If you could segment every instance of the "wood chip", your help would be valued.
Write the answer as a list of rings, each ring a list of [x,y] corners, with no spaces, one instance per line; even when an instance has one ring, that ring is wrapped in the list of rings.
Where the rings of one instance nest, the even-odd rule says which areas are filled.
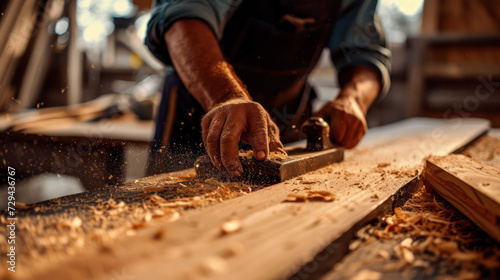
[[[179,179],[191,179],[196,177],[196,173],[194,172],[186,175],[180,176],[176,177]]]
[[[384,259],[385,260],[390,260],[391,258],[391,257],[390,253],[386,252],[388,251],[382,250],[378,252],[378,255]]]
[[[349,278],[352,280],[378,280],[382,278],[382,273],[366,269],[364,269],[354,276],[355,277]]]
[[[412,242],[413,244],[413,239],[409,237],[407,238],[406,238],[398,245],[401,247],[407,248],[411,248]]]
[[[303,180],[302,179],[301,184],[314,184],[319,182],[317,181],[311,181],[307,180]]]
[[[28,210],[34,208],[36,205],[36,203],[30,204],[32,205],[27,205],[23,203],[19,202],[16,202],[15,207],[19,210]]]
[[[309,191],[308,194],[308,199],[311,200],[330,201],[334,201],[335,199],[335,195],[332,193],[328,191]]]
[[[285,198],[284,202],[305,202],[307,199],[307,194],[303,194],[291,193]]]
[[[428,268],[430,265],[430,263],[426,261],[420,259],[416,259],[418,260],[415,260],[415,262],[413,262],[412,266],[415,267]]]
[[[159,209],[155,209],[153,212],[152,216],[153,218],[157,218],[162,217],[166,215],[165,211]]]
[[[219,273],[221,273],[227,270],[227,264],[225,260],[221,258],[216,256],[212,256],[204,260],[201,265],[201,270],[204,274],[209,275]]]
[[[310,201],[334,201],[336,196],[332,193],[328,191],[310,191],[306,194],[300,193],[292,193],[288,194],[287,198],[285,198],[284,202],[304,202],[309,200]]]
[[[242,226],[241,221],[236,217],[232,217],[230,220],[222,224],[221,229],[222,234],[225,235],[230,234],[236,232],[240,230]]]
[[[393,263],[386,264],[383,269],[386,271],[393,271],[400,270],[406,266],[408,264],[403,260],[401,260],[401,261]]]
[[[402,248],[403,258],[407,263],[411,264],[415,261],[415,257],[413,253],[407,248]]]
[[[458,246],[458,244],[454,241],[444,241],[440,239],[436,239],[435,241],[434,239],[434,243],[440,252],[447,255],[450,255],[459,251]]]
[[[169,221],[172,222],[177,220],[180,219],[180,215],[179,212],[175,211],[174,210],[171,214],[170,218],[169,216]]]
[[[239,243],[235,243],[233,244],[232,244],[221,253],[221,256],[225,258],[228,258],[240,255],[245,251],[245,248],[243,244]]]
[[[166,235],[166,230],[165,228],[161,228],[154,234],[153,234],[152,238],[155,240],[162,240]]]
[[[82,221],[79,217],[75,217],[71,222],[71,227],[73,228],[77,228],[81,226],[82,225]]]

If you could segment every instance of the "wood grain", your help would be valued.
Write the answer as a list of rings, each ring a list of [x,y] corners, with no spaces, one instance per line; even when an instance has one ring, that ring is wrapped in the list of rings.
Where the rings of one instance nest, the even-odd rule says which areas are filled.
[[[339,248],[349,240],[345,240],[333,247],[347,231],[357,227],[381,206],[391,205],[395,194],[415,178],[422,166],[423,159],[429,155],[445,155],[460,149],[487,131],[489,125],[487,121],[475,119],[446,120],[412,119],[395,124],[371,130],[359,148],[346,152],[345,162],[335,164],[292,180],[284,182],[214,206],[191,212],[175,222],[142,230],[135,237],[124,237],[110,244],[113,254],[103,253],[101,247],[94,248],[57,262],[44,264],[43,268],[19,274],[20,278],[83,279],[110,279],[125,268],[128,275],[143,279],[277,279],[292,277],[298,279],[306,279],[319,272],[322,263],[342,253]],[[337,200],[330,202],[283,203],[288,194],[305,192],[309,190],[323,190],[335,194]],[[230,235],[221,235],[221,225],[235,217],[242,222],[241,230]],[[165,236],[160,240],[153,238],[162,229],[166,230]]]
[[[475,160],[462,155],[450,155],[443,157],[432,157],[427,159],[424,171],[424,181],[427,185],[431,186],[448,201],[496,240],[500,242],[500,169],[485,164],[478,160]]]

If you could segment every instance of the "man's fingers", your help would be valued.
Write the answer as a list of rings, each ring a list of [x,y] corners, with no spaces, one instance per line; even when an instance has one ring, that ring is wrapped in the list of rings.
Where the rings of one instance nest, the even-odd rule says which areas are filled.
[[[239,149],[238,148],[240,137],[243,131],[243,126],[240,121],[236,120],[232,116],[228,116],[221,133],[220,138],[220,146],[221,158],[222,164],[231,176],[237,177],[241,176],[243,172],[243,168],[239,159],[238,156]]]
[[[258,160],[265,160],[269,153],[269,137],[267,117],[266,115],[259,112],[259,113],[249,117],[248,122],[248,129],[249,139],[250,139],[254,154],[254,158]]]
[[[220,139],[223,128],[226,121],[226,118],[222,116],[217,117],[213,118],[207,131],[206,135],[205,145],[207,152],[212,160],[214,164],[219,170],[223,170],[223,165],[221,160],[220,147]]]

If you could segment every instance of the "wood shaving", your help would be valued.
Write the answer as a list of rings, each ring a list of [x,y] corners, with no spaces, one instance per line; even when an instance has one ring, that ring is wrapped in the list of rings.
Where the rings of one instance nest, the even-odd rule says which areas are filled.
[[[309,190],[307,194],[299,193],[291,193],[285,198],[284,202],[297,202],[316,201],[321,201],[330,202],[335,200],[335,194],[332,193],[328,191],[324,191],[318,190],[316,191],[310,191]]]
[[[391,165],[391,163],[383,162],[385,163],[378,163],[378,167],[377,165],[378,168],[383,168],[387,167]]]
[[[224,235],[230,234],[236,232],[240,230],[242,226],[241,222],[237,217],[233,217],[229,220],[222,224],[221,229],[221,233]]]
[[[291,193],[285,198],[284,202],[303,202],[307,201],[308,195],[307,197],[307,194],[298,193],[300,194],[295,193]]]
[[[385,260],[390,260],[391,258],[390,254],[386,251],[384,250],[380,250],[378,253],[378,255],[384,259]]]
[[[418,193],[408,200],[402,208],[394,208],[394,214],[382,218],[381,226],[372,230],[372,235],[380,239],[393,239],[402,236],[406,236],[394,249],[395,255],[399,261],[386,264],[383,269],[387,271],[400,270],[406,267],[421,267],[426,269],[426,273],[434,273],[432,262],[440,261],[441,265],[447,266],[451,269],[465,265],[477,272],[479,267],[500,267],[500,246],[488,237],[465,217],[458,212],[445,201],[423,186]],[[391,258],[386,251],[382,251],[378,254],[387,261]]]
[[[382,273],[366,269],[363,269],[357,274],[353,277],[352,276],[351,280],[378,280],[382,278]]]
[[[219,257],[215,256],[213,256],[204,260],[201,265],[201,270],[204,274],[209,275],[221,273],[227,270],[227,262],[223,259]]]
[[[30,204],[32,205],[27,205],[23,203],[19,202],[16,202],[16,203],[15,207],[19,210],[28,210],[34,208],[36,205],[36,203]]]

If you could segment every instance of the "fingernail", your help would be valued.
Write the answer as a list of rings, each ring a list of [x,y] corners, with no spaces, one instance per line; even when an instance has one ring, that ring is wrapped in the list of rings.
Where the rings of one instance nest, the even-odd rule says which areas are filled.
[[[266,154],[265,153],[264,151],[261,151],[257,153],[257,159],[264,159]]]

